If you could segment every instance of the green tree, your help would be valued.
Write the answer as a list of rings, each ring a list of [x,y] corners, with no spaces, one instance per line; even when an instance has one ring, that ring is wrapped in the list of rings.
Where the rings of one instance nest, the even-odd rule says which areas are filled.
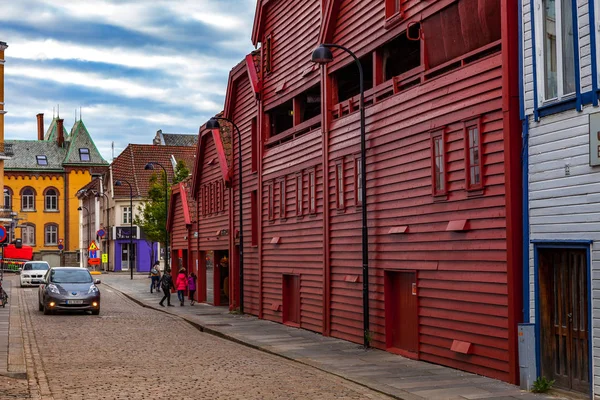
[[[134,219],[134,223],[140,227],[149,242],[159,242],[165,247],[165,239],[167,234],[166,227],[167,206],[169,203],[170,189],[167,187],[168,183],[164,172],[161,168],[160,174],[154,173],[150,179],[150,185],[147,198],[138,208],[138,212]],[[181,182],[189,176],[189,170],[182,160],[177,162],[174,173],[173,184]],[[165,202],[165,190],[167,198]]]

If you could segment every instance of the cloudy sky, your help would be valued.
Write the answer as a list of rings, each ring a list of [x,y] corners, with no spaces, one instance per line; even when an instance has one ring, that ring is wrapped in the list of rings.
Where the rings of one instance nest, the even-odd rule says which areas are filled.
[[[53,108],[60,107],[60,114],[69,130],[75,119],[75,110],[82,109],[82,118],[105,159],[111,161],[111,142],[115,141],[115,157],[130,143],[150,143],[157,130],[173,133],[197,133],[200,125],[223,108],[228,72],[253,48],[250,39],[256,0],[0,0],[0,40],[10,45],[5,54],[5,139],[37,139],[36,113],[44,112],[46,129],[52,118]]]

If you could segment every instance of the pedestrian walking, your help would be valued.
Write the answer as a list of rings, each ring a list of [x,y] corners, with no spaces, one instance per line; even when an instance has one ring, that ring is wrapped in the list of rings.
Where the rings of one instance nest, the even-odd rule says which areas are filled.
[[[195,302],[194,298],[196,289],[196,281],[197,277],[193,271],[189,275],[188,280],[188,285],[190,304],[193,306]]]
[[[185,291],[187,288],[187,282],[188,284],[187,278],[185,274],[185,268],[181,268],[177,277],[175,285],[178,292],[178,298],[180,302],[180,306],[184,306],[184,295]]]
[[[173,306],[170,301],[171,295],[170,290],[174,287],[172,278],[170,274],[170,270],[166,269],[160,280],[160,284],[163,291],[164,295],[162,299],[159,304],[164,307],[164,301],[167,300],[167,306]]]
[[[161,276],[159,268],[159,263],[157,260],[150,271],[151,283],[150,287],[150,291],[152,294],[154,289],[159,293],[160,291],[159,286],[160,276]]]

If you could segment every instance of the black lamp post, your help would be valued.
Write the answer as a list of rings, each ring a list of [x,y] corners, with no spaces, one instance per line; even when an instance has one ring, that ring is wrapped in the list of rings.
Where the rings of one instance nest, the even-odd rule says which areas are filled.
[[[124,179],[120,179],[115,182],[115,186],[123,186],[123,182],[129,186],[130,190],[130,228],[129,237],[130,245],[128,257],[129,257],[129,261],[130,277],[133,281],[133,209],[132,204],[133,194],[132,185],[128,181]]]
[[[368,348],[369,326],[369,299],[368,280],[369,276],[368,265],[368,238],[367,215],[366,169],[366,141],[365,122],[364,99],[364,80],[363,69],[359,59],[354,53],[347,48],[336,44],[322,44],[313,51],[311,59],[315,63],[323,65],[333,61],[333,55],[330,48],[337,48],[346,52],[354,59],[359,71],[360,97],[360,124],[361,164],[361,181],[362,211],[362,252],[363,274],[363,318],[364,340],[364,346]]]
[[[103,197],[104,197],[105,201],[104,206],[106,209],[106,226],[105,224],[107,239],[107,244],[106,248],[108,260],[107,267],[107,272],[110,268],[110,231],[109,208],[109,198],[107,194],[103,192],[104,193],[100,193],[96,191],[92,192],[96,198]]]
[[[218,120],[223,120],[232,124],[236,128],[238,139],[238,150],[239,188],[239,214],[240,212],[239,221],[239,269],[240,305],[239,303],[240,310],[243,314],[244,308],[243,309],[244,302],[244,292],[243,269],[244,271],[243,258],[244,247],[243,240],[243,229],[242,206],[242,185],[243,181],[242,172],[242,160],[241,133],[239,127],[230,119],[222,117],[212,117],[206,124],[206,129],[221,129]]]
[[[89,210],[88,208],[84,206],[81,206],[76,210],[80,211],[85,210],[87,214],[87,232],[87,237],[88,247],[90,243],[90,215]]]
[[[169,247],[169,235],[167,227],[168,213],[168,206],[169,208],[168,199],[168,177],[167,172],[164,166],[157,162],[148,162],[145,166],[144,170],[155,170],[154,166],[157,165],[163,169],[165,177],[165,266],[164,270],[170,269],[169,258],[170,260]]]

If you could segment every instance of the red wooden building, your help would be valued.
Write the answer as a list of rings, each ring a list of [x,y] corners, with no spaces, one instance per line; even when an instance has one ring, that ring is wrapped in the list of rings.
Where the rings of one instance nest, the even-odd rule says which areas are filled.
[[[522,309],[521,273],[520,132],[518,102],[517,6],[496,0],[258,0],[252,42],[261,48],[231,70],[224,114],[240,127],[243,164],[242,210],[244,235],[244,311],[268,319],[359,343],[363,342],[361,237],[360,136],[358,69],[349,56],[336,49],[333,62],[320,68],[310,62],[312,50],[320,43],[335,43],[355,51],[365,71],[366,101],[366,165],[369,244],[369,316],[371,345],[403,355],[513,382],[518,380],[516,328]],[[229,276],[238,277],[239,197],[237,158],[239,144],[235,134],[230,154],[219,143],[224,134],[202,131],[192,191],[198,200],[200,265],[204,268],[207,251],[231,255]],[[234,306],[238,304],[239,281],[229,281]],[[220,234],[227,228],[229,242]]]

